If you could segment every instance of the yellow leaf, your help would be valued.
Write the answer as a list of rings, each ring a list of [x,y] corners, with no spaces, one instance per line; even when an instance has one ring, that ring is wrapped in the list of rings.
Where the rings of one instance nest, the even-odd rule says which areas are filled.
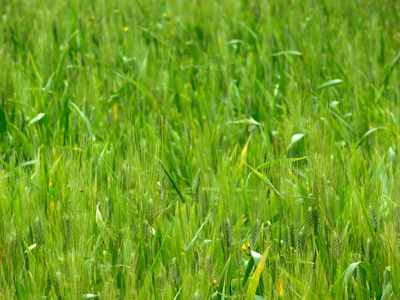
[[[265,253],[263,255],[251,280],[249,284],[249,286],[247,290],[247,295],[246,299],[249,300],[253,300],[255,296],[261,273],[264,267],[267,256],[268,256],[269,250],[271,246],[269,246]]]
[[[113,106],[114,120],[117,121],[118,121],[118,105],[117,103]]]
[[[246,159],[248,148],[250,141],[252,135],[250,135],[241,153],[241,158],[242,160],[239,166],[240,170],[242,170],[244,165],[244,160]]]

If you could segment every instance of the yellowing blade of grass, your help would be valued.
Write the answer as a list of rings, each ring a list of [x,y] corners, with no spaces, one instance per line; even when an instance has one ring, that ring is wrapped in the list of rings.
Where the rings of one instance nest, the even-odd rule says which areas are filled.
[[[268,255],[271,245],[270,245],[263,255],[252,278],[249,283],[249,286],[247,290],[247,295],[246,299],[249,300],[253,300],[256,292],[260,277],[265,264],[266,259]]]

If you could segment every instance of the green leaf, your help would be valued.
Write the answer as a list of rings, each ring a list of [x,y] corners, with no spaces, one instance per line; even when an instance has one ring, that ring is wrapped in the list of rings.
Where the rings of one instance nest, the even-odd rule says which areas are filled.
[[[168,228],[168,229],[164,236],[161,244],[157,252],[156,256],[153,261],[152,265],[149,271],[149,274],[152,274],[157,264],[158,259],[161,254],[161,250],[162,250],[165,243],[166,239],[168,236],[169,232],[171,228]]]
[[[243,160],[242,160],[257,176],[273,190],[280,200],[284,201],[286,203],[287,201],[275,187],[268,178],[264,176],[264,175],[260,173],[249,165]]]
[[[392,282],[390,281],[385,287],[383,291],[383,293],[381,299],[382,300],[388,300],[390,297],[393,290]]]
[[[34,157],[34,152],[33,147],[31,143],[28,139],[26,135],[17,127],[13,124],[9,122],[8,125],[10,125],[17,133],[17,134],[20,138],[24,147],[24,150],[32,157]]]
[[[395,163],[396,159],[396,154],[393,148],[391,147],[389,147],[388,154],[388,156],[391,162],[394,163]]]
[[[110,232],[108,228],[102,218],[102,215],[99,209],[99,207],[100,203],[98,203],[96,207],[96,222],[102,234],[104,241],[108,241],[108,239],[110,236]]]
[[[127,75],[116,71],[113,71],[120,77],[134,85],[137,89],[145,95],[149,97],[152,101],[153,107],[159,112],[160,112],[158,107],[157,102],[155,98],[146,87],[133,79]]]
[[[206,218],[201,226],[189,244],[186,248],[185,252],[185,256],[186,254],[191,248],[197,239],[198,236],[206,223],[211,215],[210,213]]]
[[[159,160],[160,163],[163,169],[167,176],[170,180],[174,188],[177,192],[181,199],[184,204],[186,201],[183,194],[181,192],[175,183],[173,179],[171,174],[167,168],[161,160]]]
[[[250,119],[244,119],[236,121],[227,122],[226,124],[239,124],[250,125],[263,126],[263,124],[256,121],[252,118],[248,118]]]
[[[288,55],[301,56],[303,55],[301,52],[293,50],[286,50],[288,51],[283,51],[272,54],[272,56],[279,56],[286,55],[284,56]]]
[[[50,178],[52,178],[53,177],[55,172],[57,169],[58,163],[59,163],[61,158],[62,158],[64,154],[61,154],[54,164],[52,166],[49,171]]]
[[[363,213],[368,225],[369,230],[373,240],[375,248],[377,249],[380,256],[382,255],[380,246],[379,245],[370,219],[369,215],[367,211],[366,204],[365,206],[364,200],[360,194],[357,187],[356,186],[356,191],[362,207]]]
[[[243,288],[246,284],[247,280],[248,280],[255,262],[253,257],[252,256],[248,262],[245,272],[245,273],[242,284]]]
[[[260,41],[259,40],[259,39],[256,33],[245,23],[237,20],[234,20],[232,21],[240,25],[250,33],[253,37],[256,42]]]
[[[91,125],[88,119],[85,115],[73,102],[69,101],[68,104],[70,107],[71,105],[70,109],[75,111],[84,121],[85,122],[90,135],[90,136],[94,137]]]
[[[271,164],[287,163],[296,162],[308,158],[307,156],[303,156],[305,157],[295,158],[281,159],[271,160],[264,163],[257,167],[256,169],[258,169],[270,164],[273,165]]]
[[[1,107],[0,108],[0,134],[1,134],[7,131],[7,117],[5,113]]]
[[[296,134],[292,136],[292,139],[290,144],[287,149],[288,150],[299,141],[304,137],[304,134]]]
[[[39,113],[37,116],[30,121],[27,127],[29,127],[33,124],[37,122],[42,119],[45,115],[44,113]]]
[[[396,138],[396,134],[390,129],[386,127],[378,127],[374,128],[365,133],[360,140],[356,146],[356,149],[364,142],[366,138],[374,132],[378,130],[386,130],[390,131]]]
[[[395,66],[399,60],[400,58],[400,52],[394,59],[390,65],[385,68],[384,73],[385,74],[384,77],[383,82],[384,80],[384,84],[386,87],[389,83],[390,76]]]
[[[106,167],[108,171],[109,171],[113,178],[116,178],[116,176],[114,172],[110,166],[109,165],[104,158],[104,154],[106,149],[108,145],[108,143],[106,143],[106,145],[104,147],[102,152],[97,154],[99,154],[99,156]]]
[[[31,160],[26,162],[19,164],[21,165],[18,165],[17,169],[23,168],[28,166],[35,165],[37,161],[35,160]]]
[[[329,81],[317,87],[319,88],[316,89],[322,89],[334,86],[342,83],[344,81],[340,79],[335,79],[330,81]]]
[[[284,269],[280,267],[279,268],[285,276],[291,283],[292,284],[303,292],[307,290],[307,285],[303,283]],[[317,299],[317,298],[313,291],[309,291],[313,297],[310,298],[312,299]]]
[[[15,168],[9,164],[4,161],[0,159],[0,163],[9,171],[17,175],[21,175],[24,173],[22,173],[16,168]]]
[[[332,109],[329,109],[330,113],[340,121],[349,129],[354,133],[356,133],[355,131],[350,124],[343,119],[343,117],[342,117],[338,114]]]
[[[345,275],[344,275],[342,287],[344,291],[347,287],[349,282],[352,277],[353,273],[358,266],[362,267],[366,272],[368,277],[370,280],[372,288],[372,290],[376,295],[377,299],[381,298],[382,291],[381,291],[377,276],[370,266],[370,265],[365,262],[355,262],[351,264],[350,264],[346,271]]]
[[[225,286],[227,285],[227,276],[229,268],[230,265],[232,260],[231,261],[232,256],[230,256],[227,261],[222,272],[219,284],[218,291],[218,299],[221,299],[221,295],[225,294],[224,293]]]

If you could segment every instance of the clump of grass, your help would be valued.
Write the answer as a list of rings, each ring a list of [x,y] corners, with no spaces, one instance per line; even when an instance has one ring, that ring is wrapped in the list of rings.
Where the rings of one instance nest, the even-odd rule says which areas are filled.
[[[398,299],[400,294],[398,241],[400,234],[400,212],[398,208],[398,164],[400,72],[398,3],[394,1],[308,1],[248,1],[169,1],[49,1],[45,1],[7,0],[0,7],[0,198],[0,299],[76,299],[87,298],[122,299],[240,299],[246,297],[273,299],[281,297],[312,299]]]

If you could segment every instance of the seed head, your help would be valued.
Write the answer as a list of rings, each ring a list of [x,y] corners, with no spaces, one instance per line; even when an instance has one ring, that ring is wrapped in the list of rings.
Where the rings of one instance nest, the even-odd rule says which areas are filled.
[[[181,280],[179,268],[178,262],[176,258],[175,257],[172,261],[171,268],[171,278],[173,286],[177,289],[179,288],[181,284]]]
[[[369,208],[369,217],[373,228],[375,232],[376,232],[378,228],[378,224],[375,211],[374,207],[370,205]]]
[[[373,260],[374,256],[374,250],[373,245],[370,239],[368,239],[366,243],[365,252],[365,260],[371,262]]]
[[[41,220],[40,220],[38,216],[36,219],[34,228],[36,241],[38,245],[44,245],[45,243],[45,234]]]
[[[394,215],[394,219],[395,227],[397,234],[400,234],[400,208],[396,206],[395,208]]]
[[[150,230],[151,230],[149,225],[148,224],[146,220],[142,225],[142,236],[143,242],[146,246],[149,243],[150,239],[150,234],[151,236]]]
[[[333,253],[336,260],[339,260],[341,258],[342,254],[342,244],[341,237],[336,233],[335,232],[333,239]]]
[[[165,277],[162,271],[160,271],[157,277],[158,288],[160,289],[161,293],[163,293],[165,289]]]
[[[312,228],[315,235],[318,235],[319,229],[319,219],[318,212],[317,208],[315,208],[309,207],[307,215],[308,224],[310,228]]]
[[[201,170],[199,170],[196,175],[193,183],[192,190],[195,202],[198,203],[199,192],[201,179]]]
[[[227,218],[224,224],[224,246],[227,256],[228,256],[231,254],[233,246],[233,238],[232,227],[230,222]]]
[[[67,249],[70,245],[72,241],[72,237],[71,222],[70,217],[67,215],[65,215],[64,218],[63,228],[64,244],[64,248]]]
[[[239,242],[236,246],[235,251],[236,249],[235,264],[235,268],[239,270],[240,270],[242,260],[241,257],[241,248]]]
[[[214,271],[214,264],[211,256],[209,255],[207,255],[205,259],[205,264],[204,268],[206,273],[206,276],[211,279],[212,276]]]
[[[260,228],[260,221],[257,219],[256,219],[253,224],[251,236],[251,248],[254,249],[257,242]]]
[[[306,234],[304,232],[304,228],[302,228],[299,233],[298,235],[297,244],[297,248],[300,253],[304,253],[305,252],[306,240]]]
[[[209,212],[209,200],[206,192],[205,191],[202,193],[201,202],[201,213],[204,220],[207,216]]]
[[[296,246],[295,228],[295,227],[293,223],[291,223],[289,227],[289,235],[290,247],[295,248]]]
[[[147,223],[148,221],[149,226],[153,226],[155,218],[155,211],[154,207],[153,200],[150,198],[147,204],[146,217]]]

